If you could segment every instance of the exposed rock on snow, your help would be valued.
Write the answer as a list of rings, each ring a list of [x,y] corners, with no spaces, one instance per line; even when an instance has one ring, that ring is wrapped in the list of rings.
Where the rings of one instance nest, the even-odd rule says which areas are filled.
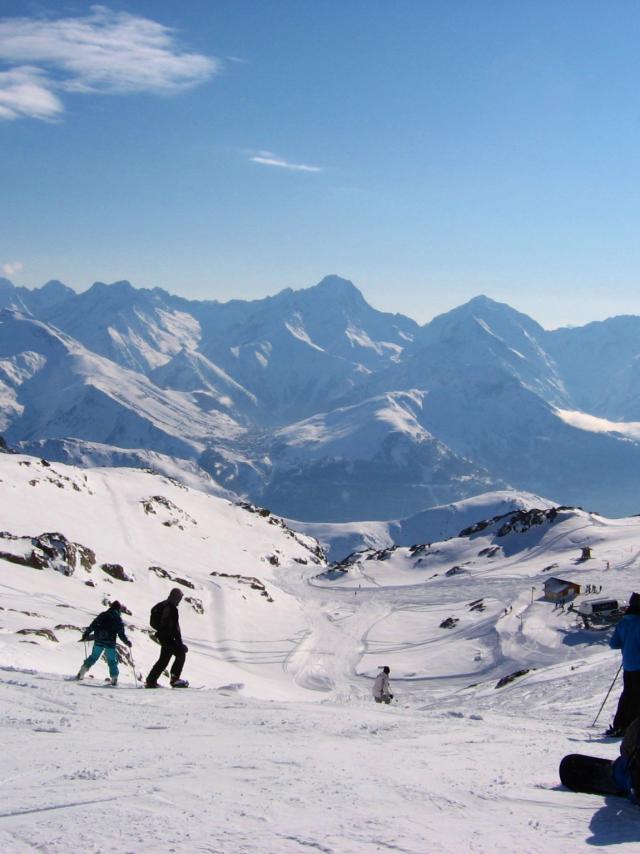
[[[495,686],[496,689],[504,687],[512,682],[517,679],[525,675],[530,672],[530,668],[524,668],[519,670],[505,676],[500,679]]]
[[[116,564],[103,563],[100,567],[106,574],[120,581],[131,582],[135,581],[135,577],[127,573],[122,565]]]
[[[501,523],[495,536],[503,537],[512,532],[519,533],[524,533],[534,526],[542,525],[546,523],[553,524],[556,520],[558,514],[564,511],[571,511],[577,509],[563,506],[544,509],[532,508],[528,510],[521,510],[480,521],[460,532],[459,537],[471,536],[497,523]]]
[[[173,583],[182,585],[191,589],[195,589],[195,585],[189,580],[175,575],[159,566],[149,566],[149,571],[154,573],[159,577],[171,580]]]
[[[58,643],[58,639],[54,633],[54,632],[49,629],[36,629],[26,628],[24,629],[19,629],[16,633],[20,635],[35,635],[46,639],[53,642]]]
[[[274,601],[268,592],[263,582],[261,582],[257,577],[242,576],[238,574],[234,574],[219,572],[212,572],[211,575],[223,578],[233,578],[240,584],[248,585],[251,589],[260,591],[260,595],[266,598],[269,603]]]
[[[41,570],[49,568],[68,576],[72,575],[79,566],[90,572],[95,562],[95,553],[89,548],[77,543],[70,542],[62,533],[46,533],[33,537],[23,537],[11,534],[3,531],[0,535],[0,558],[16,564]]]

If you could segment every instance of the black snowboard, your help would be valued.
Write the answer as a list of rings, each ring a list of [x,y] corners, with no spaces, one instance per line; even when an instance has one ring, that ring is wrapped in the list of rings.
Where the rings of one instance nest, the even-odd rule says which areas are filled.
[[[587,793],[606,795],[616,795],[625,796],[624,792],[619,789],[613,778],[613,761],[607,759],[579,754],[570,754],[563,758],[559,767],[559,773],[562,784],[573,791]]]

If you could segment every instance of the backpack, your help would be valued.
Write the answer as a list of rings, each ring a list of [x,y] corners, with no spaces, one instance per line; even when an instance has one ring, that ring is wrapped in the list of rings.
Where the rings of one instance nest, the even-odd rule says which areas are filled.
[[[157,631],[161,629],[161,621],[164,608],[166,604],[166,601],[161,601],[156,604],[151,608],[149,621],[152,628]]]

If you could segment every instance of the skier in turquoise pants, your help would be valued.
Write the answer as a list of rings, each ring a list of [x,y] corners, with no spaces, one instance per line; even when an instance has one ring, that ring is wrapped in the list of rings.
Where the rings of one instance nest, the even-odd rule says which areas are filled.
[[[84,662],[81,669],[85,671],[81,676],[79,672],[77,679],[82,679],[85,674],[98,660],[104,652],[108,666],[112,684],[117,684],[117,679],[119,675],[119,670],[117,660],[117,654],[115,646],[113,647],[99,645],[95,642],[91,652]]]
[[[112,685],[116,687],[119,673],[116,648],[116,637],[120,637],[123,643],[131,649],[131,641],[127,638],[121,616],[121,605],[117,600],[110,604],[109,609],[97,616],[83,634],[83,640],[93,637],[94,643],[93,650],[83,663],[76,677],[79,680],[83,679],[86,673],[100,657],[104,653],[107,659]]]

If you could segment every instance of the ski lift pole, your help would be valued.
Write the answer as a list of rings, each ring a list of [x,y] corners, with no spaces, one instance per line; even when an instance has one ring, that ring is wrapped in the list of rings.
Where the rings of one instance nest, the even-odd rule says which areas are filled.
[[[621,664],[616,673],[607,693],[599,710],[594,721],[591,726],[594,727],[599,717],[616,682],[621,670],[623,665]]]

